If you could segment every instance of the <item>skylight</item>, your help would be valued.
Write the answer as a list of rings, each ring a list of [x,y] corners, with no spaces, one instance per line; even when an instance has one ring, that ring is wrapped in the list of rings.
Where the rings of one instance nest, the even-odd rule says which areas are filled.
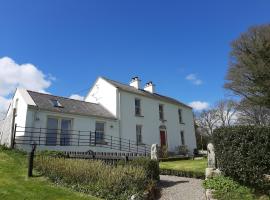
[[[60,100],[54,99],[50,99],[50,100],[54,107],[63,107],[59,101]]]

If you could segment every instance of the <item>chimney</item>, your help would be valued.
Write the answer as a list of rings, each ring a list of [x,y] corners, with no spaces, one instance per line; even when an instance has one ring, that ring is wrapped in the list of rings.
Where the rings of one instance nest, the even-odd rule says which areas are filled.
[[[150,92],[151,93],[155,93],[155,86],[151,80],[150,82],[146,83],[145,88],[144,86],[144,90]]]
[[[139,77],[135,76],[137,77],[134,77],[131,79],[130,86],[135,87],[133,88],[139,89],[140,87],[140,82]]]

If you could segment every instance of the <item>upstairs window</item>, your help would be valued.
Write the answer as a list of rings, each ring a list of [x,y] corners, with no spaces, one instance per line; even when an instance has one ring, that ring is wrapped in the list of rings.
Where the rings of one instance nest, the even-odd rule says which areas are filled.
[[[135,101],[135,115],[137,116],[141,116],[141,100],[136,98]]]
[[[137,144],[141,144],[142,142],[142,125],[136,125],[136,140]]]
[[[179,123],[183,123],[182,112],[182,110],[180,109],[178,109]]]
[[[59,101],[60,100],[54,99],[52,99],[50,100],[53,106],[56,107],[63,107]]]
[[[160,120],[164,120],[164,109],[162,104],[159,104],[159,118]]]

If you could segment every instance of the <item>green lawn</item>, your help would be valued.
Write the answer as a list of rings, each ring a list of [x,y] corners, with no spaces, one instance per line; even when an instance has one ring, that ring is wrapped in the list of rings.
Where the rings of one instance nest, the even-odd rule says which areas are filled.
[[[55,185],[45,178],[41,177],[26,178],[27,171],[26,164],[26,156],[20,153],[12,151],[0,149],[0,199],[11,200],[16,200],[20,199],[29,200],[73,200],[99,200],[96,198],[76,192],[70,190],[66,188]]]
[[[160,162],[160,168],[163,169],[179,170],[182,171],[189,171],[200,172],[204,173],[207,166],[207,159],[202,159],[200,160],[182,160],[176,161]]]

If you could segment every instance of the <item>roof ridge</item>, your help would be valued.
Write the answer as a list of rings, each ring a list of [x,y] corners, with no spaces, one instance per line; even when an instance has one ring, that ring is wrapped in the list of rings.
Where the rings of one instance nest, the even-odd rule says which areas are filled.
[[[167,96],[162,94],[156,93],[151,93],[141,88],[137,89],[127,84],[117,81],[104,77],[100,77],[110,82],[111,80],[111,82],[115,82],[116,84],[120,84],[126,87],[128,87],[133,90],[135,91],[136,90],[143,92],[147,94],[155,96],[156,95],[160,97],[161,98],[166,98],[176,102],[179,104],[180,104],[189,108],[193,108],[188,105],[172,97]]]

